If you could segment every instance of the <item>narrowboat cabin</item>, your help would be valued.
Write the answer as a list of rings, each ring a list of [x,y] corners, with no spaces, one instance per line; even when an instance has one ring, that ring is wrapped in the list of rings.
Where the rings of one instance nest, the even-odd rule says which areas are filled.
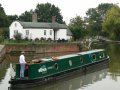
[[[55,57],[46,58],[34,60],[26,65],[25,73],[25,77],[24,79],[20,79],[20,64],[16,64],[15,68],[14,70],[13,65],[9,66],[11,67],[11,80],[9,82],[11,85],[11,87],[20,88],[28,87],[37,85],[45,83],[50,81],[55,80],[60,76],[61,77],[63,76],[64,78],[65,73],[73,72],[74,71],[78,69],[88,67],[97,63],[98,63],[110,60],[109,59],[109,57],[104,49],[96,49],[94,50],[86,51],[74,54],[67,55]]]

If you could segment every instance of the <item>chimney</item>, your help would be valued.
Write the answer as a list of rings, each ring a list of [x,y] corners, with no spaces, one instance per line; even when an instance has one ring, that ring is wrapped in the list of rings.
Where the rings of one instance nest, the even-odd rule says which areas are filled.
[[[37,22],[37,14],[38,13],[34,12],[32,14],[32,22]]]
[[[52,16],[52,23],[55,23],[56,21],[56,16]]]

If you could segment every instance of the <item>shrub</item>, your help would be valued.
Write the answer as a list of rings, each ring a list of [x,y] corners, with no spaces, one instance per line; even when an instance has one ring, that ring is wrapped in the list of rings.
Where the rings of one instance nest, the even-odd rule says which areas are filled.
[[[46,39],[42,37],[41,36],[40,41],[45,41]]]
[[[28,41],[29,40],[28,37],[24,37],[26,38],[23,40]]]
[[[35,41],[38,42],[39,40],[39,38],[35,38]]]
[[[47,41],[50,42],[53,40],[50,38],[48,38]]]
[[[20,33],[16,33],[18,34],[14,35],[15,40],[18,42],[20,42],[22,39],[22,34]]]
[[[4,40],[3,36],[0,36],[0,42],[1,44]]]

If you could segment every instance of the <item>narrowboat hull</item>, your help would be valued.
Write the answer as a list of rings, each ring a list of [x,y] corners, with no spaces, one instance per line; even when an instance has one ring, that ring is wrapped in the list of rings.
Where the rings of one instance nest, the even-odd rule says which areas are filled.
[[[103,63],[105,63],[109,61],[109,57],[108,56],[104,51],[105,50],[99,51],[101,52],[97,52],[100,54],[104,52],[104,58],[99,57],[101,58],[98,60],[97,61],[98,56],[97,55],[99,55],[95,52],[90,53],[90,54],[78,53],[77,54],[78,56],[75,55],[71,56],[66,56],[69,58],[64,57],[62,57],[66,59],[64,59],[64,64],[62,65],[65,65],[63,69],[60,68],[63,68],[59,65],[63,63],[60,62],[61,61],[63,62],[62,60],[63,59],[57,58],[61,60],[49,61],[45,61],[44,63],[39,64],[35,64],[29,65],[29,68],[27,72],[30,75],[24,78],[25,79],[20,79],[19,76],[19,68],[20,70],[19,63],[16,67],[16,71],[17,69],[16,73],[15,78],[13,78],[8,82],[10,83],[12,88],[23,88],[35,86],[51,82],[52,80],[52,82],[60,79],[66,77],[73,75],[75,72],[79,72],[83,71],[82,72],[86,71],[89,67]],[[90,60],[91,59],[89,58],[92,53],[93,54],[92,58],[94,59],[95,58],[97,59],[95,60]],[[76,66],[77,62],[78,64],[78,58],[81,63]],[[86,60],[81,60],[82,55]],[[46,66],[45,65],[47,66],[45,67],[41,69],[42,66]],[[90,61],[92,62],[85,61],[89,59]],[[35,69],[37,69],[37,72],[35,72]],[[68,63],[68,67],[67,66],[67,65],[66,64]],[[96,56],[94,57],[95,54]],[[67,68],[69,67],[71,68]],[[88,55],[88,58],[87,57]],[[35,67],[36,66],[38,67]],[[45,69],[46,68],[48,69]]]

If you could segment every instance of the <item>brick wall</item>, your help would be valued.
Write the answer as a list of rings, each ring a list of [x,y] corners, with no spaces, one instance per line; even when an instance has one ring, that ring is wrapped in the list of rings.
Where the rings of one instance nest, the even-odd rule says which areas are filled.
[[[29,45],[21,45],[23,44],[19,45],[11,45],[13,44],[9,45],[11,44],[7,45],[6,46],[6,53],[9,53],[13,51],[24,51],[26,52],[29,51],[27,52],[31,51],[38,52],[38,53],[53,52],[64,52],[79,51],[80,50],[80,46],[76,43],[62,43],[58,44],[43,44],[37,45],[33,44]]]

